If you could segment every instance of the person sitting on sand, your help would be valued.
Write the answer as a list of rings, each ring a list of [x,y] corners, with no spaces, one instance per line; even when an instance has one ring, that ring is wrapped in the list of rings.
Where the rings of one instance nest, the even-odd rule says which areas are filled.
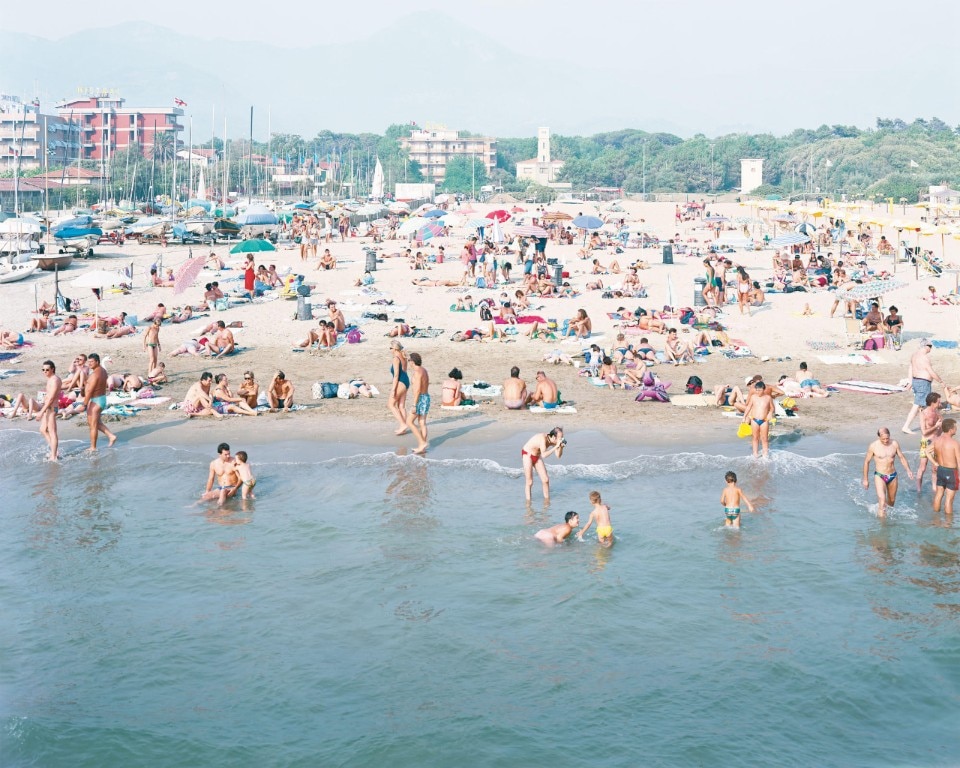
[[[679,337],[677,329],[672,328],[667,331],[667,338],[665,344],[664,353],[668,361],[672,362],[676,367],[682,363],[691,362],[695,359],[693,348],[691,344],[683,341]]]
[[[554,296],[556,292],[554,282],[545,274],[538,278],[536,292],[542,297]]]
[[[213,399],[211,391],[213,379],[213,374],[206,371],[201,374],[200,380],[192,385],[188,391],[182,404],[182,409],[190,418],[204,416],[213,416],[218,419],[223,418],[221,414],[213,408]]]
[[[458,368],[454,368],[449,372],[447,380],[444,381],[442,387],[441,406],[459,407],[464,399],[461,384],[463,376],[461,372]]]
[[[221,373],[215,376],[212,394],[214,399],[213,406],[221,413],[233,413],[243,415],[254,416],[258,415],[257,411],[250,407],[243,396],[235,396],[229,388],[227,374]]]
[[[758,307],[762,306],[765,300],[765,295],[758,281],[753,281],[751,289],[749,293],[749,307]]]
[[[513,301],[512,302],[517,312],[530,310],[530,304],[528,299],[523,290],[517,290],[515,292]]]
[[[500,306],[499,313],[499,317],[502,323],[512,325],[516,325],[518,319],[515,311],[510,301],[506,301]]]
[[[585,309],[580,308],[574,317],[569,320],[567,330],[564,336],[574,336],[578,339],[584,339],[590,337],[592,329],[592,322]]]
[[[271,413],[275,413],[279,410],[289,413],[293,407],[294,387],[291,381],[287,380],[283,371],[278,371],[271,380],[267,390],[267,397]]]
[[[935,286],[928,286],[929,295],[923,298],[932,305],[947,305],[951,303],[948,299],[938,296]]]
[[[228,330],[223,320],[220,320],[216,322],[217,328],[217,332],[215,337],[208,346],[210,353],[215,357],[222,357],[232,353],[236,350],[235,342],[232,331]]]
[[[205,266],[206,268],[220,271],[224,269],[224,263],[221,257],[217,255],[214,251],[211,251],[206,259]]]
[[[462,297],[458,297],[455,306],[455,311],[472,311],[474,308],[474,303],[471,295],[468,294]]]
[[[546,376],[545,372],[541,370],[536,373],[536,377],[537,385],[534,391],[530,396],[528,401],[530,405],[540,405],[546,409],[552,409],[558,407],[559,392],[556,384],[553,380]]]
[[[520,368],[514,365],[511,369],[509,378],[505,380],[502,386],[502,395],[505,408],[512,410],[518,410],[523,408],[529,403],[529,396],[526,383],[520,376]]]
[[[614,389],[617,384],[623,389],[627,389],[627,383],[622,380],[618,374],[617,367],[610,356],[606,355],[601,358],[601,365],[597,373],[597,377],[606,383],[609,389]]]
[[[328,248],[324,250],[316,268],[316,269],[331,270],[336,269],[337,261]]]
[[[317,343],[320,338],[322,332],[325,335],[326,330],[325,321],[320,320],[318,329],[309,329],[308,332],[307,337],[297,344],[297,348],[308,348]]]
[[[147,374],[147,379],[151,385],[157,385],[165,383],[168,381],[165,371],[165,362],[158,362],[157,366],[153,369],[149,370]]]
[[[249,370],[244,372],[242,382],[238,388],[237,394],[244,399],[248,406],[252,408],[257,408],[260,389],[252,371]]]

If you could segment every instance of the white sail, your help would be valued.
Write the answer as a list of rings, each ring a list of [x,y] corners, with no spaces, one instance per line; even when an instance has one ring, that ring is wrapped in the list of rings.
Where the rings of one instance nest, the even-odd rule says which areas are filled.
[[[372,183],[370,197],[376,200],[382,200],[384,193],[384,175],[382,165],[378,156],[377,158]]]
[[[196,195],[196,199],[201,200],[206,200],[206,192],[204,172],[202,165],[200,168],[197,187]]]

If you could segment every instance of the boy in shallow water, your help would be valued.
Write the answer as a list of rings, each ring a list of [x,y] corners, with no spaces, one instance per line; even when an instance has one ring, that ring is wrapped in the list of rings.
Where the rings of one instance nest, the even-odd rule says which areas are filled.
[[[248,462],[248,454],[244,451],[237,451],[236,456],[235,467],[241,481],[242,486],[241,493],[242,499],[254,499],[256,498],[253,492],[254,487],[256,484],[256,478],[252,476],[252,472]]]
[[[565,514],[564,522],[536,532],[535,537],[544,543],[551,545],[563,542],[579,524],[579,517],[576,512],[570,511]]]
[[[725,475],[726,485],[721,495],[721,503],[724,507],[725,518],[724,527],[740,528],[741,505],[745,505],[752,514],[755,508],[737,485],[737,475],[729,470]]]
[[[592,524],[596,524],[596,531],[599,543],[604,547],[610,547],[613,543],[613,531],[609,513],[609,507],[602,503],[601,494],[597,491],[592,491],[589,496],[590,502],[594,505],[587,523],[576,535],[581,542],[584,535]]]

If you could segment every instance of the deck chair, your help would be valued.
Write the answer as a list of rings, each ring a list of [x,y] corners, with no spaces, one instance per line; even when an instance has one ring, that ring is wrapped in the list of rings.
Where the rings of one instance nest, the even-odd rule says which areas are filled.
[[[847,346],[854,346],[859,349],[863,348],[864,342],[878,334],[871,332],[865,332],[862,327],[861,321],[853,317],[844,317],[846,342]]]
[[[285,278],[284,284],[277,294],[279,298],[286,299],[294,299],[298,297],[297,288],[297,275],[290,275]]]

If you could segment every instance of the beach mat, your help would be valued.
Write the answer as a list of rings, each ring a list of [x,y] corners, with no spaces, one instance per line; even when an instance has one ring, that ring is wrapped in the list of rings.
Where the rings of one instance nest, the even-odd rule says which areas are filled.
[[[430,339],[439,337],[445,333],[445,330],[429,327],[427,328],[416,328],[410,336],[409,338],[413,338]]]
[[[845,391],[856,392],[879,395],[886,395],[905,392],[908,388],[908,386],[893,385],[880,382],[867,381],[863,380],[844,380],[831,385],[834,388]]]
[[[445,405],[441,405],[441,410],[460,411],[470,411],[479,409],[479,404],[473,404],[469,405],[463,405],[455,406]]]
[[[716,397],[712,395],[702,394],[684,394],[670,395],[670,402],[675,405],[683,407],[693,407],[716,406]]]
[[[12,376],[21,374],[25,373],[25,370],[15,369],[0,369],[0,380],[8,378]]]
[[[824,355],[818,356],[819,361],[828,365],[839,365],[843,364],[852,365],[861,365],[882,364],[884,361],[876,355],[868,355],[852,353],[845,355]]]
[[[487,387],[479,388],[475,385],[463,385],[462,390],[463,394],[471,399],[494,398],[501,396],[502,392],[502,385],[491,385]]]
[[[542,406],[530,406],[528,410],[531,413],[544,414],[576,414],[577,410],[574,406],[568,405],[563,405],[556,408],[549,409]]]

